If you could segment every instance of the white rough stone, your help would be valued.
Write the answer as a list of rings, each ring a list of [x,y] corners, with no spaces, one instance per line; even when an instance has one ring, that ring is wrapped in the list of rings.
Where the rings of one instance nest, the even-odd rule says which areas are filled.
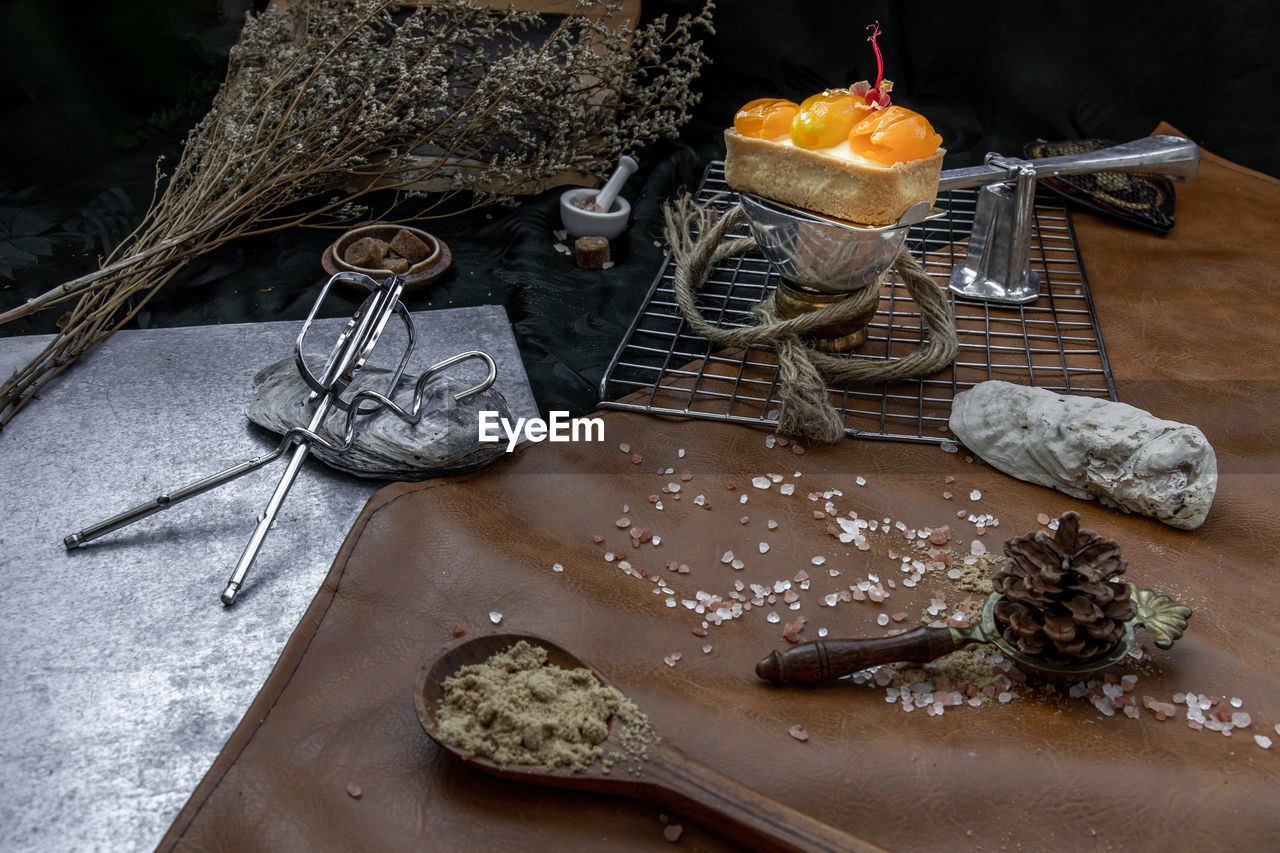
[[[1000,381],[986,381],[955,396],[949,424],[954,434],[971,450],[994,467],[1017,478],[1056,489],[1072,496],[1151,516],[1177,528],[1194,529],[1204,524],[1217,488],[1216,453],[1197,427],[1161,419],[1127,404],[1080,396],[1069,396]]]

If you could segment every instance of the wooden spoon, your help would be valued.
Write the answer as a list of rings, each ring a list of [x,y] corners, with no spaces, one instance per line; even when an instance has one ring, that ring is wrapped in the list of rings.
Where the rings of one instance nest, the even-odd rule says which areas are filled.
[[[426,733],[442,747],[474,767],[506,779],[559,788],[619,795],[647,801],[683,814],[751,848],[764,851],[882,851],[880,847],[847,834],[753,790],[717,772],[689,756],[662,738],[649,746],[636,774],[629,763],[617,766],[606,775],[599,761],[580,772],[536,766],[501,766],[481,757],[463,758],[459,750],[437,739],[436,711],[443,697],[442,683],[464,666],[481,663],[523,639],[548,650],[548,663],[566,669],[589,668],[605,686],[610,683],[598,670],[548,639],[526,634],[494,634],[462,639],[444,646],[421,668],[414,696],[418,717]],[[614,721],[603,747],[607,752],[621,749],[615,740],[619,728]]]

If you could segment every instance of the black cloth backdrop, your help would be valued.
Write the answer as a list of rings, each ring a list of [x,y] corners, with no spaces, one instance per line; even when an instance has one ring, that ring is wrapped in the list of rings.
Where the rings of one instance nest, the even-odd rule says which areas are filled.
[[[495,303],[506,306],[540,409],[588,413],[598,401],[600,378],[660,266],[661,200],[696,183],[707,160],[723,155],[721,132],[741,103],[766,94],[800,99],[823,88],[875,77],[875,62],[864,27],[877,20],[895,101],[925,112],[945,139],[948,168],[978,163],[987,150],[1017,154],[1028,140],[1100,137],[1121,141],[1145,135],[1165,119],[1206,147],[1249,167],[1280,176],[1280,57],[1280,15],[1264,0],[1206,6],[1195,2],[869,2],[832,3],[720,0],[700,87],[703,97],[678,140],[638,152],[642,167],[623,192],[635,205],[634,227],[614,244],[615,268],[587,273],[554,249],[558,190],[526,199],[519,206],[416,223],[442,236],[454,252],[454,267],[435,288],[406,300],[412,310]],[[0,305],[7,308],[87,271],[133,227],[150,200],[156,156],[176,157],[182,137],[209,106],[248,1],[105,0],[90,7],[44,0],[12,0],[0,6],[0,106],[6,131],[0,135]],[[325,277],[317,259],[334,232],[298,229],[231,245],[197,260],[153,299],[136,323],[157,326],[303,319]],[[60,309],[0,326],[0,336],[52,331]],[[645,0],[644,17],[693,11],[702,0]]]

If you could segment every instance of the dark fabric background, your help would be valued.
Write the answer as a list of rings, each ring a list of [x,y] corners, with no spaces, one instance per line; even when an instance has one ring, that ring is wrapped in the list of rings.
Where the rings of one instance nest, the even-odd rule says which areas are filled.
[[[977,163],[988,150],[1016,154],[1029,140],[1101,137],[1121,141],[1145,135],[1165,119],[1204,146],[1254,169],[1280,176],[1280,57],[1280,14],[1260,0],[1210,6],[1189,2],[854,2],[838,3],[722,0],[716,14],[717,35],[707,39],[701,101],[679,139],[639,153],[642,167],[623,192],[635,205],[635,226],[614,244],[615,269],[586,273],[554,249],[558,190],[527,199],[518,207],[418,223],[442,237],[454,252],[454,268],[436,288],[406,300],[412,310],[495,303],[506,306],[540,407],[582,413],[595,408],[601,376],[661,265],[659,203],[680,188],[695,185],[707,160],[722,156],[721,132],[741,102],[767,94],[800,99],[827,86],[875,78],[875,63],[864,26],[878,19],[895,101],[925,112],[945,139],[948,168]],[[90,270],[136,223],[150,200],[156,156],[176,158],[182,138],[208,107],[249,0],[104,0],[91,6],[45,0],[13,0],[0,6],[0,115],[0,306],[9,307]],[[318,257],[334,233],[300,229],[229,246],[200,259],[155,296],[137,323],[162,326],[303,319],[325,277]],[[0,327],[0,336],[53,331],[60,308]],[[691,11],[701,0],[646,1],[645,17]]]

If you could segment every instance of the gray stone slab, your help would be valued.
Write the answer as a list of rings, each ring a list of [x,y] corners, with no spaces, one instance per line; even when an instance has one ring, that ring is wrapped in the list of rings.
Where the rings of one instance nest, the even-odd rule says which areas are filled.
[[[62,536],[276,446],[276,439],[243,418],[252,374],[290,352],[300,324],[274,323],[120,332],[88,355],[0,433],[0,692],[0,850],[13,851],[152,849],[246,711],[323,578],[353,520],[380,483],[337,473],[312,460],[306,463],[234,607],[224,609],[218,598],[283,467],[283,460],[67,554]],[[414,314],[419,341],[410,373],[464,349],[484,349],[498,362],[500,388],[517,417],[538,415],[505,313],[498,305]],[[0,339],[0,374],[7,376],[42,346],[47,337]],[[325,350],[345,320],[318,323],[315,338]],[[390,359],[390,338],[380,343],[374,362]]]

